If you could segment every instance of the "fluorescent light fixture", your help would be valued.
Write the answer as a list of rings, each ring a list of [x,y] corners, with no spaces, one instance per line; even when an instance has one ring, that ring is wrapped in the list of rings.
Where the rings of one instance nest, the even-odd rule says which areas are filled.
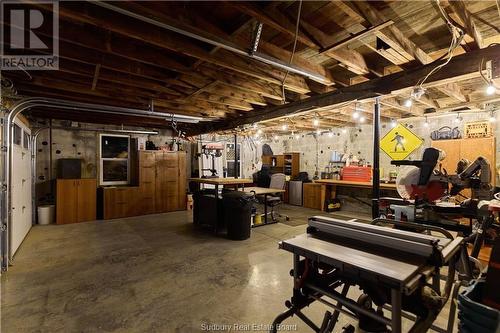
[[[169,114],[169,115],[166,119],[167,121],[171,121],[173,120],[177,122],[188,123],[197,123],[203,120],[203,118],[201,117],[190,116],[184,115],[173,114]]]

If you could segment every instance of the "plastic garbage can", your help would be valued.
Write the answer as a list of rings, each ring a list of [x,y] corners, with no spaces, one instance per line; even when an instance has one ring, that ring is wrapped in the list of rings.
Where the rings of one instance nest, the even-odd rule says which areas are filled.
[[[38,224],[43,225],[48,225],[54,223],[55,213],[55,205],[41,205],[37,207],[38,215]]]
[[[244,240],[250,238],[251,228],[251,217],[253,202],[253,195],[242,191],[231,191],[223,194],[224,219],[227,227],[227,238],[234,240]]]

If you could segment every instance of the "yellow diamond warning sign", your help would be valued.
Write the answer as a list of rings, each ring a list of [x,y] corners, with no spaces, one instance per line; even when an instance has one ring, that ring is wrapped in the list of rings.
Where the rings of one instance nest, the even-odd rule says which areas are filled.
[[[406,127],[400,124],[399,123],[396,127],[391,130],[381,139],[380,144],[380,148],[393,160],[403,160],[409,156],[413,151],[421,146],[423,142],[423,140],[412,132]]]

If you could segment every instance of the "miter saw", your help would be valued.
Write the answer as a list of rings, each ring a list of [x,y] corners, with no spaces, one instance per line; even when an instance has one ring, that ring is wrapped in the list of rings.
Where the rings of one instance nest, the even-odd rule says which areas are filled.
[[[473,255],[477,256],[483,240],[482,232],[491,227],[493,222],[493,218],[488,209],[490,201],[493,197],[493,190],[491,184],[491,172],[489,163],[484,157],[479,157],[472,163],[462,159],[457,166],[456,174],[449,175],[446,170],[437,167],[439,161],[444,159],[445,155],[443,151],[433,148],[427,148],[424,152],[422,160],[412,161],[404,160],[391,162],[391,164],[402,167],[396,180],[397,190],[402,199],[397,198],[380,198],[381,215],[398,220],[403,220],[442,227],[448,230],[459,232],[475,244]],[[468,198],[460,193],[465,189],[470,189],[472,197]],[[470,219],[468,224],[460,223],[463,218]],[[460,195],[466,199],[461,201],[457,199]]]

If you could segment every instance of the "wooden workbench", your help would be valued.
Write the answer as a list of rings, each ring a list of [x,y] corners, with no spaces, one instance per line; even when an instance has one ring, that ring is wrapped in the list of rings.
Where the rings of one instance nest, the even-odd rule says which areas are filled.
[[[189,178],[189,182],[190,181],[202,184],[209,184],[218,186],[223,185],[233,186],[238,185],[242,185],[249,184],[253,183],[253,180],[249,179],[239,178]]]
[[[321,184],[321,210],[325,212],[325,203],[326,199],[336,198],[337,192],[337,187],[359,188],[368,189],[372,189],[372,182],[362,182],[350,181],[327,179],[322,179],[320,180],[315,180],[314,183]],[[380,189],[385,190],[396,191],[396,185],[393,183],[380,183]]]

